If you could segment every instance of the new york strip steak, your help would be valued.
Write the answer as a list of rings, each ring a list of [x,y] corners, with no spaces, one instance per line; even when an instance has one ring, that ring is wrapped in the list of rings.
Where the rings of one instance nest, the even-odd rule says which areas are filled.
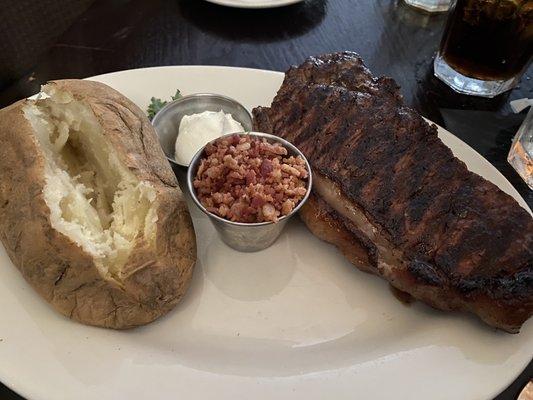
[[[254,110],[254,130],[282,136],[301,149],[313,166],[314,186],[312,195],[300,214],[309,229],[320,238],[337,246],[351,262],[361,269],[383,277],[395,287],[438,309],[470,311],[489,325],[516,333],[533,312],[533,219],[514,199],[483,178],[471,172],[438,138],[436,126],[428,124],[418,113],[404,106],[398,87],[392,78],[374,78],[356,53],[345,52],[310,58],[301,65],[290,69],[270,108],[259,107]]]

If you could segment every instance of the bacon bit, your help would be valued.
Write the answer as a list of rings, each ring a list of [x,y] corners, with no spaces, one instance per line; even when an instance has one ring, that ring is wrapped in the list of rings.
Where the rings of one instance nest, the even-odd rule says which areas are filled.
[[[268,159],[263,159],[262,164],[261,162],[260,172],[262,177],[266,177],[268,175],[273,171],[273,167],[272,162]]]
[[[211,144],[206,145],[205,150],[205,151],[208,156],[216,152],[217,151],[217,147],[210,143]],[[203,161],[205,161],[204,159]]]
[[[294,208],[294,203],[292,200],[288,199],[284,201],[282,205],[282,209],[281,211],[283,215],[286,215],[290,213]]]
[[[223,165],[231,169],[237,169],[238,167],[238,162],[232,156],[228,154],[223,157]],[[218,159],[215,158],[210,162],[213,163],[213,161],[218,162]]]
[[[266,204],[262,206],[262,211],[263,215],[266,220],[275,221],[277,220],[277,215],[279,215],[279,213],[273,205],[269,203]]]
[[[246,173],[245,177],[246,181],[246,185],[250,185],[258,183],[257,182],[256,176],[256,172],[253,170],[248,170]]]
[[[242,172],[232,171],[227,174],[228,179],[229,178],[232,178],[238,180],[243,180],[244,176],[240,173]]]
[[[219,208],[218,209],[218,215],[222,217],[226,217],[226,216],[230,210],[230,208],[225,204],[221,204]]]
[[[221,169],[217,164],[216,166],[212,166],[207,169],[205,173],[209,178],[213,179],[219,176],[220,174],[220,169]]]
[[[265,199],[259,195],[254,195],[251,202],[251,206],[256,208],[258,209],[262,207],[265,203]]]
[[[299,177],[300,177],[300,172],[295,168],[287,164],[282,164],[281,167],[282,171],[294,176]]]
[[[232,135],[231,138],[231,144],[234,146],[238,145],[241,141],[241,137],[238,135]]]
[[[240,143],[240,144],[236,146],[236,151],[241,152],[249,150],[251,146],[250,143],[246,142],[242,143]]]

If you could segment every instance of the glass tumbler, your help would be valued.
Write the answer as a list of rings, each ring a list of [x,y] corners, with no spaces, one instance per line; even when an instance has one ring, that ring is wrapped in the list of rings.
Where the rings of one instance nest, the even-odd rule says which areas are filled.
[[[533,190],[533,106],[532,106],[514,139],[508,156],[508,161],[523,179],[529,187],[529,188]]]
[[[434,63],[435,75],[456,91],[465,94],[486,97],[493,97],[513,88],[517,83],[530,62],[533,51],[533,0],[456,0],[448,19],[439,52]]]

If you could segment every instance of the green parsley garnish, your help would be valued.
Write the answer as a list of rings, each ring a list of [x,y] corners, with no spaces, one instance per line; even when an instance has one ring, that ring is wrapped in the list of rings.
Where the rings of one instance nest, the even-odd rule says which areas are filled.
[[[152,97],[149,105],[147,109],[147,113],[150,120],[152,120],[157,113],[158,112],[167,104],[168,104],[168,101],[162,101],[162,100],[158,98]],[[178,99],[182,97],[182,96],[179,90],[176,90],[176,91],[175,95],[171,97],[173,101]]]

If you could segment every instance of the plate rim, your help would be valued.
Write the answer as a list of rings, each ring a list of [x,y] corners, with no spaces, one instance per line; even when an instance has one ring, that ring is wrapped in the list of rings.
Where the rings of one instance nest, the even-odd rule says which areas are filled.
[[[273,4],[267,0],[255,3],[242,3],[238,1],[232,0],[205,0],[207,2],[221,6],[224,6],[232,8],[251,9],[262,9],[277,8],[291,5],[306,1],[307,0],[278,0]]]

